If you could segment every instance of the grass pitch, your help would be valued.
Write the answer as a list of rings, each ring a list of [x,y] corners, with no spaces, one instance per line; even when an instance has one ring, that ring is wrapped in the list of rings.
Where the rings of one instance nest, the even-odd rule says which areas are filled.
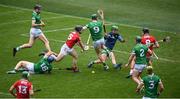
[[[179,62],[180,49],[179,45],[180,41],[179,28],[179,22],[178,18],[179,14],[175,14],[178,7],[178,0],[169,2],[168,0],[164,0],[162,7],[158,8],[156,7],[161,0],[152,1],[153,8],[160,12],[165,10],[164,6],[170,7],[164,15],[158,15],[154,18],[157,11],[149,11],[150,18],[144,22],[143,20],[147,18],[146,15],[139,16],[137,19],[132,17],[142,13],[141,9],[145,8],[145,5],[136,9],[137,13],[131,12],[127,13],[126,10],[129,11],[128,6],[128,2],[133,7],[137,8],[138,4],[129,0],[120,0],[116,0],[112,3],[108,1],[99,0],[98,3],[104,2],[101,7],[105,9],[106,19],[110,24],[115,23],[119,25],[121,34],[127,42],[123,43],[116,42],[115,51],[117,62],[126,63],[130,52],[132,48],[135,44],[134,39],[135,35],[140,35],[141,29],[139,26],[146,24],[152,29],[151,34],[155,36],[158,40],[164,38],[162,37],[170,36],[172,40],[168,43],[160,43],[160,48],[155,50],[156,54],[161,58],[158,60],[154,60],[154,68],[156,74],[159,75],[164,83],[165,90],[160,97],[164,98],[167,97],[173,97],[175,98],[180,97],[179,92],[180,88],[179,73],[180,68],[179,66],[180,60]],[[139,98],[142,96],[135,93],[136,84],[131,80],[124,77],[129,73],[129,69],[122,68],[122,70],[118,71],[113,69],[109,60],[107,64],[111,67],[108,72],[104,71],[102,65],[97,65],[92,69],[88,69],[87,65],[90,61],[97,58],[93,49],[83,53],[80,52],[80,48],[76,46],[75,48],[79,55],[78,65],[82,72],[78,73],[74,73],[64,70],[53,70],[51,75],[46,74],[44,75],[32,75],[29,79],[33,82],[34,88],[43,90],[35,94],[34,97],[41,97],[86,98],[135,98]],[[33,62],[37,62],[39,58],[38,53],[44,49],[44,46],[38,39],[31,49],[26,49],[19,52],[15,58],[12,57],[12,48],[21,44],[26,43],[28,39],[31,21],[31,16],[32,10],[27,8],[32,8],[36,1],[32,0],[26,0],[26,2],[22,0],[0,0],[0,46],[0,62],[1,66],[0,73],[0,97],[4,98],[13,97],[8,94],[8,89],[13,82],[20,78],[20,74],[14,75],[9,75],[5,72],[13,68],[19,60],[25,60]],[[70,31],[72,31],[74,26],[78,24],[80,25],[84,25],[90,21],[88,17],[98,9],[97,7],[90,9],[93,4],[96,5],[94,0],[90,3],[85,3],[85,0],[79,0],[75,4],[73,0],[66,2],[66,0],[41,0],[38,2],[44,6],[43,11],[41,15],[47,26],[43,28],[44,33],[49,40],[53,51],[58,52],[66,39]],[[63,61],[52,64],[56,68],[63,68],[70,67],[72,59],[68,55]],[[84,43],[85,43],[88,37],[89,31],[85,31],[81,36]],[[166,20],[172,24],[155,21],[156,17],[160,21]],[[110,26],[107,26],[107,30],[110,31]],[[144,5],[149,3],[140,2]],[[90,72],[94,70],[94,75]],[[151,9],[149,7],[145,9]],[[81,10],[77,9],[84,8]]]

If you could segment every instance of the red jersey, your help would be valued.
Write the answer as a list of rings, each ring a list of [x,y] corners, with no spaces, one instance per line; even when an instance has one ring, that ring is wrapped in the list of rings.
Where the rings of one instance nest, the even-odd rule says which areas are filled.
[[[148,35],[143,35],[142,38],[141,43],[147,45],[150,50],[153,51],[153,44],[156,43],[156,39],[152,36]],[[149,57],[152,55],[149,53],[148,52],[146,56]]]
[[[153,50],[153,45],[152,44],[156,43],[156,39],[152,36],[148,35],[146,35],[142,36],[141,44],[142,42],[142,44],[146,44],[149,48],[151,50]]]
[[[71,48],[78,42],[80,42],[80,38],[79,34],[75,32],[71,32],[69,35],[68,40],[67,38],[66,45],[70,48]]]
[[[17,81],[13,84],[13,85],[16,90],[17,97],[15,98],[30,98],[29,91],[32,90],[32,83],[27,80],[23,80],[25,79]]]

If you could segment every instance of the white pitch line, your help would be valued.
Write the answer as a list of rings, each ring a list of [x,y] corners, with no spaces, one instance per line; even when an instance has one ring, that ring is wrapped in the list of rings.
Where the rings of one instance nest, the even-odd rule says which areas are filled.
[[[6,95],[11,96],[11,94],[2,92],[0,92],[1,95]]]
[[[6,25],[18,23],[24,23],[32,20],[20,20],[22,21],[17,21],[11,22],[1,23],[0,25]],[[49,19],[47,20],[51,19],[64,18],[68,16],[58,16],[56,17],[43,18],[43,20],[46,20]]]
[[[0,15],[1,16],[8,14],[20,12],[22,12],[24,11],[17,10],[13,11],[1,12]]]
[[[164,58],[159,58],[159,60],[170,62],[178,62],[180,61],[176,61]],[[65,43],[67,41],[53,39],[50,39],[48,40],[56,42],[61,43]],[[130,53],[125,51],[113,50],[115,52],[125,54],[130,54]],[[20,34],[20,36],[26,37],[30,37],[26,34]],[[60,31],[61,30],[65,30],[63,29],[57,29]],[[64,28],[67,30],[68,30],[68,28]],[[69,29],[71,29],[70,27]],[[52,29],[51,31],[53,31]],[[56,29],[55,31],[57,31]]]
[[[91,20],[89,18],[81,17],[70,15],[63,14],[55,13],[46,11],[42,11],[44,12],[53,14],[58,15],[63,15],[69,17],[82,19],[87,20]],[[0,6],[5,7],[7,7],[17,9],[28,11],[32,11],[33,10],[25,8],[19,7],[18,7],[7,5],[0,4]],[[124,26],[136,28],[142,28],[144,27],[132,25],[124,24],[122,24],[114,22],[106,21],[106,22],[114,24],[118,24],[122,26]],[[177,34],[176,32],[168,31],[161,30],[157,29],[151,29],[149,30],[153,30],[161,32],[166,32],[170,33]]]

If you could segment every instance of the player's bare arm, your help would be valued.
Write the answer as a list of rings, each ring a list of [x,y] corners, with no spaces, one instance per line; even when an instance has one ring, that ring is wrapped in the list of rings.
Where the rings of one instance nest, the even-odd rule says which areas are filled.
[[[30,96],[33,96],[34,95],[33,86],[34,85],[31,85],[31,89],[29,91]]]
[[[32,27],[39,26],[44,26],[46,24],[41,24],[43,23],[39,24],[34,23],[37,21],[33,20],[32,21]]]
[[[80,42],[78,42],[79,47],[80,46],[83,51],[85,51],[85,47],[83,43],[82,42],[81,40]]]
[[[137,92],[139,93],[140,89],[144,86],[144,84],[141,80],[141,83],[137,86],[136,91]]]
[[[128,61],[128,63],[124,66],[126,67],[130,65],[135,56],[136,55],[132,53],[129,58]]]
[[[149,49],[148,48],[148,53],[152,55],[153,52]]]
[[[164,86],[161,80],[160,79],[159,86],[159,94],[158,92],[159,95],[163,92],[164,88]]]
[[[14,88],[14,85],[12,85],[9,90],[9,93],[13,95],[14,97],[18,96],[13,92]]]
[[[160,43],[156,42],[153,44],[153,48],[159,48],[159,44]]]

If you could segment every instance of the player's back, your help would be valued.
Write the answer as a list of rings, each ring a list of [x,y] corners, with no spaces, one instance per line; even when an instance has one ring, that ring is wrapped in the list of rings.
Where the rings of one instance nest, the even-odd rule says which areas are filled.
[[[160,82],[160,78],[156,75],[152,74],[154,75],[149,75],[144,77],[143,80],[143,81],[145,88],[145,97],[157,98],[158,94],[157,95],[158,91],[157,93],[159,82]]]
[[[141,43],[144,44],[148,46],[150,50],[153,50],[153,45],[152,44],[156,42],[155,37],[150,35],[143,35],[142,38]]]
[[[29,98],[30,97],[29,92],[32,88],[30,87],[32,86],[31,82],[30,82],[27,80],[22,79],[22,80],[17,81],[14,86],[16,90],[17,96],[17,98]]]
[[[88,25],[88,27],[90,31],[93,41],[95,41],[101,39],[103,37],[102,30],[102,22],[100,21],[92,21],[94,22],[90,22]]]
[[[146,64],[146,56],[148,49],[149,48],[145,45],[141,44],[136,44],[136,45],[133,50],[134,52],[132,53],[135,53],[136,59],[136,64]]]
[[[67,40],[66,43],[69,48],[72,48],[76,43],[80,41],[80,37],[78,33],[74,32],[71,32],[69,35]]]
[[[44,56],[40,61],[35,64],[34,67],[35,73],[44,73],[48,71],[51,71],[52,70],[52,66],[51,65],[48,61],[46,57],[45,59]]]

